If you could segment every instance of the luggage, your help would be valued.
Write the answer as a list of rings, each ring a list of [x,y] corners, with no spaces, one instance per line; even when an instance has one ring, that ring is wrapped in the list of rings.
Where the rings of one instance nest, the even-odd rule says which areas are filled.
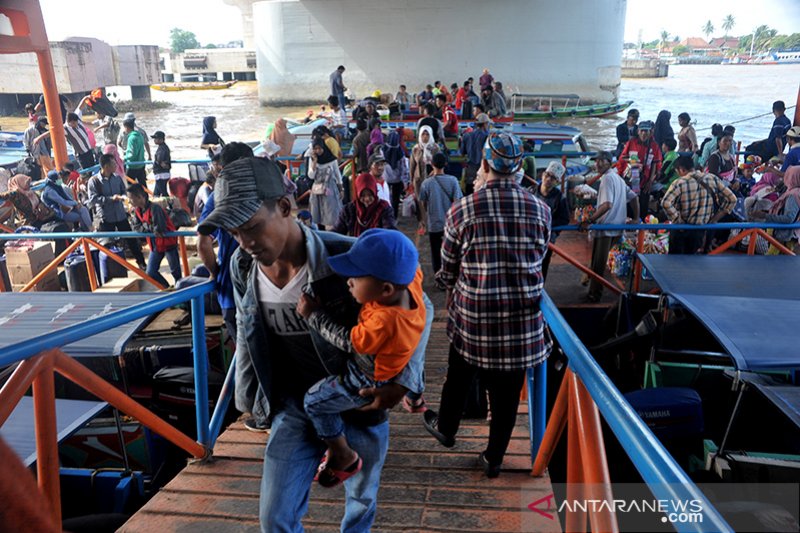
[[[123,266],[112,259],[104,252],[99,252],[99,260],[100,278],[103,283],[114,278],[122,278],[127,277],[128,270]],[[125,254],[123,249],[118,247],[112,247],[108,249],[122,259],[125,260]]]
[[[64,264],[68,292],[91,292],[91,287],[88,276],[88,265],[83,254],[74,253],[68,256]],[[100,265],[100,254],[99,250],[92,250],[91,253],[98,287],[102,284],[102,278],[99,267]]]
[[[153,410],[177,428],[192,438],[196,438],[196,420],[194,374],[194,369],[189,366],[166,366],[157,371],[153,376]],[[215,404],[223,384],[225,376],[221,373],[209,368],[208,381],[209,414]]]

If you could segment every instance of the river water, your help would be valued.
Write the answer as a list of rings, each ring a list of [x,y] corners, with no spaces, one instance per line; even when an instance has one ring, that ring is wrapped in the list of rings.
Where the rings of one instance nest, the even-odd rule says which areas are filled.
[[[623,79],[620,90],[620,100],[634,100],[633,106],[640,110],[642,120],[654,120],[661,109],[672,111],[672,127],[678,132],[677,114],[688,111],[696,125],[699,140],[710,134],[710,126],[715,122],[726,124],[770,112],[772,102],[781,99],[789,106],[795,104],[800,78],[800,65],[671,65],[668,78],[640,79]],[[239,82],[230,89],[215,91],[152,92],[152,99],[172,103],[168,108],[137,112],[137,122],[150,134],[156,130],[164,130],[175,160],[205,157],[204,151],[199,148],[203,117],[210,114],[217,117],[219,134],[228,142],[235,140],[249,141],[261,139],[267,123],[283,116],[302,116],[308,107],[277,108],[263,107],[258,104],[256,82]],[[580,128],[593,148],[613,148],[616,144],[614,127],[624,119],[625,113],[617,116],[591,119],[563,119],[560,123]],[[736,139],[743,141],[743,146],[768,134],[774,116],[770,115],[736,124],[737,130]],[[791,110],[786,113],[791,118],[793,114]],[[17,129],[6,126],[6,130]]]

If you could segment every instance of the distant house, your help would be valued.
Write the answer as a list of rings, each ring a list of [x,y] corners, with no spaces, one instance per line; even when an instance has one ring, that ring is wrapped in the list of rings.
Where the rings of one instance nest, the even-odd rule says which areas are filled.
[[[713,38],[709,44],[710,47],[715,48],[724,55],[726,55],[732,51],[736,51],[739,47],[740,43],[740,39],[735,37],[721,37],[721,38]]]
[[[712,46],[702,38],[698,37],[691,37],[683,40],[680,44],[688,48],[692,54],[699,55],[714,55],[715,53],[719,53],[719,49]]]

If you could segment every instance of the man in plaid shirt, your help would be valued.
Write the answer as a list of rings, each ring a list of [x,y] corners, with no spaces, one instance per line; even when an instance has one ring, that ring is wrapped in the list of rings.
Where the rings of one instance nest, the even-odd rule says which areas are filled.
[[[551,210],[532,194],[515,183],[514,175],[522,163],[522,143],[516,136],[501,133],[490,135],[485,142],[481,164],[488,177],[483,188],[453,204],[446,217],[442,250],[442,267],[436,278],[448,288],[448,335],[451,341],[447,378],[443,389],[439,414],[429,409],[424,416],[426,428],[446,447],[453,446],[470,387],[477,374],[488,390],[492,413],[488,446],[479,458],[488,477],[497,477],[513,430],[526,369],[545,362],[551,348],[539,306],[543,286],[542,263],[549,242],[551,227]]]
[[[700,225],[716,223],[723,217],[733,211],[737,200],[735,195],[722,180],[712,174],[695,171],[692,159],[687,156],[680,156],[674,164],[679,176],[672,184],[662,200],[662,207],[672,223]],[[670,232],[669,254],[695,254],[704,249],[705,231],[676,230]]]

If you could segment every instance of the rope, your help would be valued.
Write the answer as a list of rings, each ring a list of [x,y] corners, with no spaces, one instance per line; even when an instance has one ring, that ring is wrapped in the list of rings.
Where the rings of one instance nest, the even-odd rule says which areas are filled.
[[[746,118],[731,122],[728,122],[727,125],[733,125],[749,121],[771,115],[774,113],[771,111],[769,112],[763,113],[752,117]],[[705,128],[696,127],[696,130],[710,130],[712,127],[703,127]],[[792,105],[792,106],[785,107],[787,111],[796,107],[796,105]]]

